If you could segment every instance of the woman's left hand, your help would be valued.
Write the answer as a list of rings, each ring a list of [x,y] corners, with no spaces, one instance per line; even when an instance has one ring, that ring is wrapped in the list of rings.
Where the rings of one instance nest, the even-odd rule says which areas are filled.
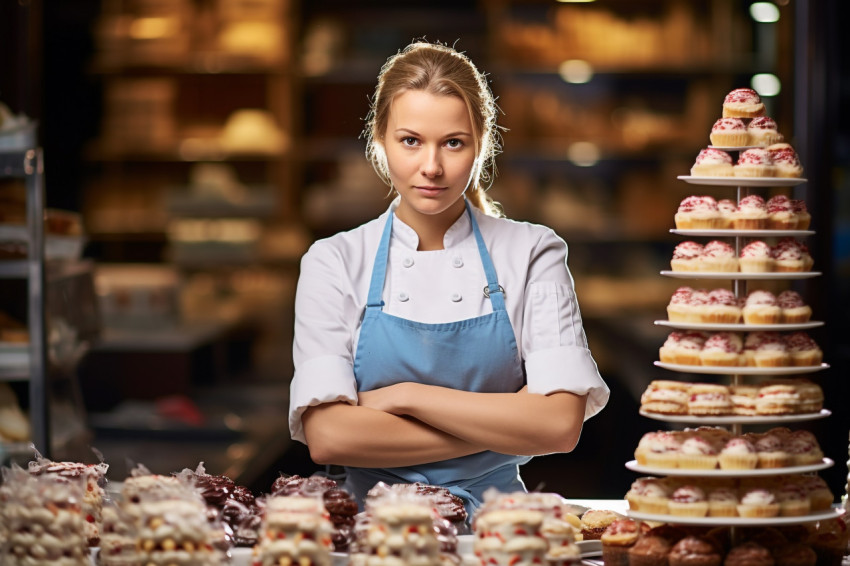
[[[358,392],[358,405],[368,407],[373,409],[400,416],[405,414],[406,399],[412,389],[417,385],[409,382],[403,382],[373,390]]]

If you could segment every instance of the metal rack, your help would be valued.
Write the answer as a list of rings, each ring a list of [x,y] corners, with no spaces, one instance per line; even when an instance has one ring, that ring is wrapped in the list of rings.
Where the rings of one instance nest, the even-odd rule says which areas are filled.
[[[29,345],[29,361],[27,369],[0,370],[0,381],[29,381],[29,412],[33,444],[40,453],[49,457],[51,452],[47,381],[47,358],[45,298],[44,206],[45,202],[43,178],[43,156],[40,147],[21,151],[0,152],[0,179],[18,178],[24,180],[26,185],[27,259],[0,261],[0,278],[23,278],[27,280],[27,302]]]

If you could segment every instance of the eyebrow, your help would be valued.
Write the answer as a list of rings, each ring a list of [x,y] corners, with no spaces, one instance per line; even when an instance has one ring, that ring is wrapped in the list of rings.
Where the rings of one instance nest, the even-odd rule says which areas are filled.
[[[455,137],[464,136],[471,137],[472,135],[470,132],[460,131],[449,133],[443,136],[443,139],[451,138]],[[414,136],[421,137],[421,134],[413,130],[406,128],[399,128],[395,130],[395,133],[406,133]]]

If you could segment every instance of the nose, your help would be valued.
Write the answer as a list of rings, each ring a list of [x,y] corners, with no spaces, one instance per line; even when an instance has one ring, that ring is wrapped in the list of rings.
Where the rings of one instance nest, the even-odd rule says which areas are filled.
[[[423,161],[420,168],[422,175],[428,178],[433,178],[442,175],[443,172],[438,148],[430,148],[423,154]]]

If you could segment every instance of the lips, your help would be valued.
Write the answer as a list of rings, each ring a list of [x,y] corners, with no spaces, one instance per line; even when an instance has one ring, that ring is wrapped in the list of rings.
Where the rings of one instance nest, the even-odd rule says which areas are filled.
[[[446,187],[430,186],[416,186],[415,189],[428,196],[435,196],[446,190]]]

